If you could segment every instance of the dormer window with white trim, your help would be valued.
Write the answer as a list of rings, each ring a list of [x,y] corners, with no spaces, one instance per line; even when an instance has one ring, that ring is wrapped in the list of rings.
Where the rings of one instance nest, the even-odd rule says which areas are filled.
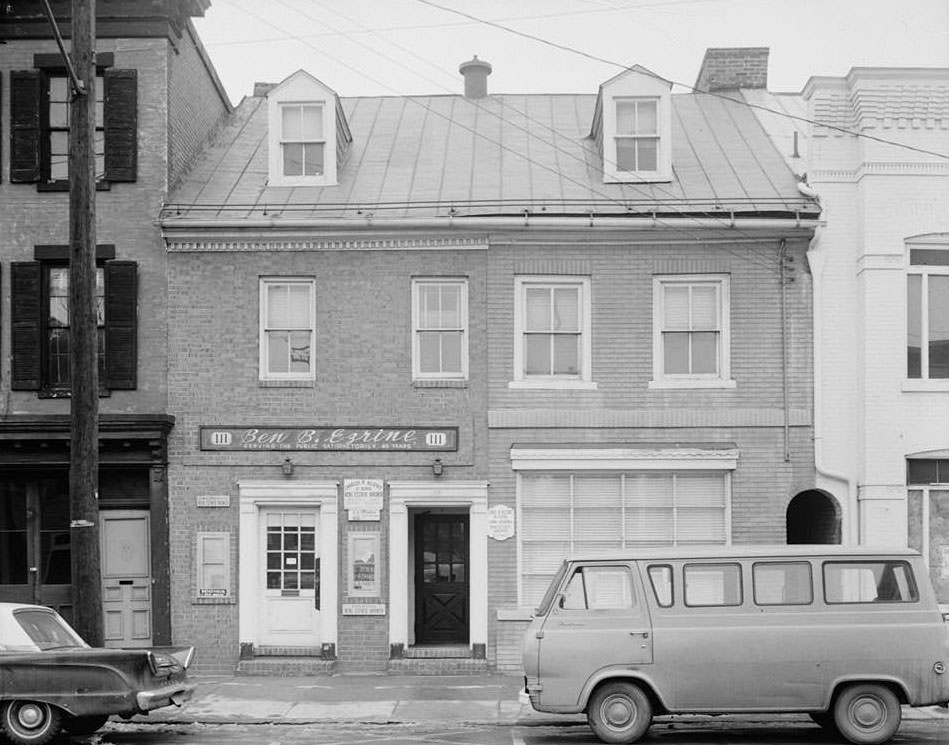
[[[671,134],[671,84],[641,67],[634,67],[616,76],[602,85],[598,96],[591,135],[596,141],[602,160],[603,182],[608,183],[653,183],[672,181]]]
[[[301,70],[295,73],[267,93],[268,116],[269,186],[333,186],[337,184],[337,173],[340,157],[352,139],[336,94],[314,77]]]

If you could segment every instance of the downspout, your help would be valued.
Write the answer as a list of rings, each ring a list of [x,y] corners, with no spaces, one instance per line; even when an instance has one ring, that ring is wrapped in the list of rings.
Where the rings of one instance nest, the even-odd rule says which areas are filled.
[[[778,257],[779,269],[781,341],[782,353],[782,380],[783,414],[784,459],[786,463],[791,461],[790,446],[789,397],[788,363],[787,326],[788,320],[787,316],[786,287],[788,281],[786,262],[787,258],[786,253],[787,248],[785,239],[780,239],[779,244],[779,253]]]
[[[813,344],[814,378],[813,406],[814,416],[813,431],[815,462],[815,468],[818,475],[828,479],[842,482],[846,487],[847,510],[850,518],[844,522],[841,538],[844,545],[860,545],[859,517],[859,509],[855,476],[846,472],[829,468],[825,461],[823,423],[823,379],[824,375],[823,360],[823,316],[822,311],[823,289],[822,285],[825,257],[825,250],[820,250],[820,237],[816,233],[809,246],[807,256],[813,280]]]

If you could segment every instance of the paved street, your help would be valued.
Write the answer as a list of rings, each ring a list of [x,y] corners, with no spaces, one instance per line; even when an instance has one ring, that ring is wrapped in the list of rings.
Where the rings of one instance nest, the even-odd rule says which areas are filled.
[[[438,745],[592,745],[599,742],[587,727],[580,725],[550,726],[419,724],[312,724],[300,725],[232,724],[191,725],[161,724],[153,725],[112,722],[94,738],[74,738],[74,742],[89,741],[101,745],[203,745],[225,743],[244,743],[256,745],[351,745],[356,742],[377,745],[408,745],[422,743]],[[641,741],[645,745],[814,745],[842,742],[831,737],[804,718],[770,724],[765,718],[742,721],[680,718],[659,720]],[[891,745],[949,745],[949,719],[906,719]]]

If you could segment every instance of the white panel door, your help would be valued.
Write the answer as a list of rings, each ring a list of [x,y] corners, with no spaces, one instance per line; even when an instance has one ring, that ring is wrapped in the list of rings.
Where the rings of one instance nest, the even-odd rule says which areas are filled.
[[[152,643],[152,613],[149,512],[145,510],[105,510],[100,512],[100,546],[105,647],[149,647]]]
[[[263,597],[261,608],[259,645],[273,647],[319,647],[321,642],[320,633],[319,589],[320,575],[319,548],[317,544],[319,511],[315,508],[276,507],[261,509],[260,563],[262,576]]]

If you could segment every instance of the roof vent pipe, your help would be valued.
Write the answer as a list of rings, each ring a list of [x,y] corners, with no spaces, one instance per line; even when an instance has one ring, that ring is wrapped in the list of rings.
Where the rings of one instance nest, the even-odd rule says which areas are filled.
[[[483,98],[487,96],[487,77],[492,71],[491,65],[487,62],[478,59],[477,55],[474,55],[473,59],[463,63],[459,67],[459,72],[464,76],[465,82],[465,89],[464,93],[465,97],[475,99]]]

